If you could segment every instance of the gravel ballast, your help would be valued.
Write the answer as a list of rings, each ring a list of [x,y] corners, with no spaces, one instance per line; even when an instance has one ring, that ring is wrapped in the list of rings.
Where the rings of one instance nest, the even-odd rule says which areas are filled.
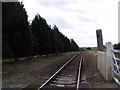
[[[32,84],[33,85],[39,85],[39,86],[41,85],[52,75],[66,62],[73,56],[77,53],[73,53],[68,56],[66,56],[62,57],[57,60],[55,60],[55,61],[44,65],[38,66],[38,68],[32,71],[30,71],[30,72],[15,79],[6,84],[4,87],[9,88],[23,88],[27,86]],[[92,55],[87,52],[89,51],[86,51],[82,52],[81,56],[85,57],[84,58],[84,60],[82,64],[82,69],[81,88],[119,88],[119,87],[114,81],[110,82],[107,82],[102,76],[99,72],[97,68],[97,59],[95,59]]]
[[[55,71],[56,71],[66,62],[77,53],[73,53],[67,56],[63,56],[59,58],[60,59],[53,61],[55,62],[51,62],[43,65],[38,66],[37,68],[22,75],[21,75],[14,79],[4,84],[3,88],[23,88],[27,86],[32,84],[35,85],[42,85],[51,75],[55,73]]]

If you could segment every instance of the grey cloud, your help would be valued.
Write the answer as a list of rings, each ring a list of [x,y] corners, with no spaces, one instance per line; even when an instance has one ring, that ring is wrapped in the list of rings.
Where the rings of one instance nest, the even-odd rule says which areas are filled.
[[[77,29],[74,30],[75,33],[80,34],[86,34],[87,32],[82,30],[82,29],[77,28]]]
[[[99,3],[103,1],[104,0],[84,0],[91,3]]]
[[[2,2],[18,2],[18,0],[0,0]]]
[[[67,7],[68,5],[72,3],[72,4],[76,4],[77,2],[75,0],[71,1],[73,0],[69,1],[60,1],[62,2],[58,1],[60,2],[55,2],[45,1],[43,2],[36,0],[38,4],[39,4],[44,7],[49,7],[47,8],[51,7],[56,8],[59,10],[61,10],[69,12],[78,12],[82,14],[86,14],[85,13],[89,11],[87,10],[75,9],[71,9]]]
[[[43,6],[48,7],[53,7],[57,8],[65,6],[69,4],[70,3],[72,2],[67,2],[63,1],[59,2],[61,1],[57,2],[58,1],[54,2],[56,1],[51,2],[53,1],[43,1],[45,2],[37,0],[36,1],[37,3]]]
[[[83,34],[86,34],[88,32],[84,31],[77,31]]]
[[[48,19],[46,20],[52,24],[54,24],[62,28],[67,29],[73,29],[74,28],[72,24],[68,23],[64,18],[58,17],[49,17],[45,18]]]
[[[52,7],[61,7],[67,4],[66,2],[40,2],[39,4],[43,6]]]
[[[69,12],[77,13],[83,15],[89,12],[89,10],[76,9],[72,9],[64,7],[63,7],[59,9],[61,9],[61,10]]]
[[[89,34],[85,37],[91,39],[91,40],[94,39],[92,40],[96,39],[96,35]]]
[[[92,22],[97,23],[99,21],[85,17],[81,16],[78,16],[79,19],[84,22]]]

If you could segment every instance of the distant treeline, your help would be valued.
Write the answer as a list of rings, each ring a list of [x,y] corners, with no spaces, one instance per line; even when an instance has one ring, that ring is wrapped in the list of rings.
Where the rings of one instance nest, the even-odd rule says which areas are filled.
[[[120,50],[120,43],[116,44],[114,44],[114,49],[116,49]]]
[[[61,33],[56,25],[53,25],[55,26],[51,28],[51,26],[47,24],[46,20],[38,14],[35,17],[32,21],[31,24],[28,22],[28,18],[27,13],[25,9],[23,4],[19,2],[6,2],[2,3],[2,57],[5,58],[14,58],[15,60],[19,60],[20,57],[25,57],[35,55],[44,55],[62,53],[67,52],[74,51],[78,50],[79,47],[78,46],[73,39],[69,40],[66,36]]]

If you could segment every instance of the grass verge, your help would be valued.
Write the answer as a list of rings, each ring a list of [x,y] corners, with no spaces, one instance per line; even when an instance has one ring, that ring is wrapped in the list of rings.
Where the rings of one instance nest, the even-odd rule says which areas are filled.
[[[97,58],[97,49],[92,49],[94,50],[89,50],[88,53],[94,57],[96,60]]]
[[[72,52],[68,52],[70,53],[66,53],[57,55],[44,56],[40,56],[40,57],[36,59],[32,58],[33,59],[30,58],[26,60],[22,60],[18,62],[4,63],[3,62],[2,69],[2,81],[4,82],[8,82],[10,80],[14,79],[14,78],[26,73],[32,70],[38,69],[37,68],[49,63],[53,62],[59,59],[60,58],[65,57],[63,56],[67,56],[71,54],[72,54]]]

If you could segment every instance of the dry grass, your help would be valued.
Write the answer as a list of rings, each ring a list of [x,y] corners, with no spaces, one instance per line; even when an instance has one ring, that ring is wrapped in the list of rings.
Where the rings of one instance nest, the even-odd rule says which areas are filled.
[[[96,60],[97,58],[97,49],[94,49],[87,52],[92,55]]]
[[[70,53],[72,52],[68,53],[60,54],[56,56],[57,55],[47,56],[43,56],[45,57],[41,56],[39,58],[32,60],[23,60],[19,62],[15,63],[16,62],[8,63],[3,63],[2,68],[2,81],[5,82],[9,81],[10,80],[14,79],[14,78],[26,73],[32,71],[30,70],[34,70],[38,68],[38,66],[43,66],[44,65],[55,61],[62,57],[67,56],[73,53]]]

